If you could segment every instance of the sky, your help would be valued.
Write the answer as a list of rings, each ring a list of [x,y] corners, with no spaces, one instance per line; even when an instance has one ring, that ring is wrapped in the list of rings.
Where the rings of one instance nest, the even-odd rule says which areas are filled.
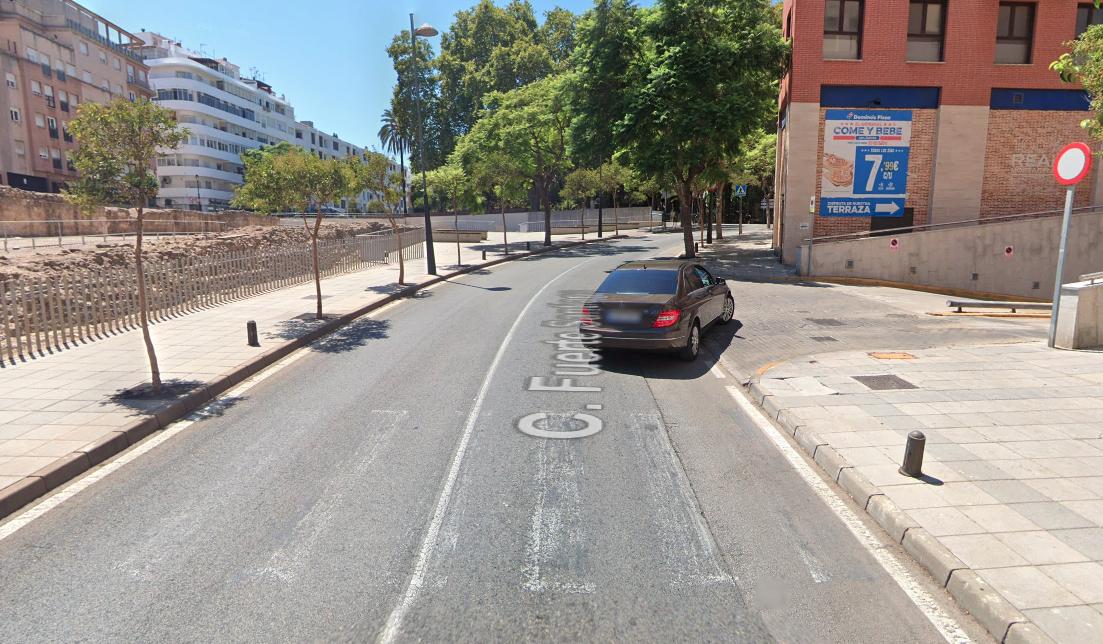
[[[230,59],[246,76],[255,66],[263,80],[272,85],[276,94],[285,94],[295,110],[297,120],[312,120],[316,127],[360,146],[382,148],[378,138],[381,114],[389,105],[396,78],[385,49],[400,30],[409,28],[409,14],[413,12],[417,26],[427,22],[442,32],[448,29],[456,12],[473,6],[477,0],[316,0],[309,2],[282,0],[188,0],[184,2],[137,0],[77,0],[87,8],[130,32],[153,31],[213,57]],[[556,5],[580,14],[593,5],[593,0],[530,0],[539,19]],[[439,53],[439,36],[430,39]],[[500,6],[509,0],[495,0]]]

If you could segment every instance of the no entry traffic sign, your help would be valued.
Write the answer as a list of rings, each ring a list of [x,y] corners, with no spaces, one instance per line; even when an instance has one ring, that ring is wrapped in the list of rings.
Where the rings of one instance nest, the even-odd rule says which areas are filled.
[[[1089,172],[1091,163],[1091,152],[1087,145],[1079,142],[1069,144],[1059,152],[1054,161],[1053,172],[1058,182],[1066,186],[1075,184],[1082,180]]]
[[[1013,256],[1014,252],[1014,247],[1009,245],[1005,247],[1004,252],[1005,252],[1005,256],[1009,258]]]
[[[890,242],[890,249],[893,250],[898,250],[899,246],[899,240],[895,238],[893,238]]]

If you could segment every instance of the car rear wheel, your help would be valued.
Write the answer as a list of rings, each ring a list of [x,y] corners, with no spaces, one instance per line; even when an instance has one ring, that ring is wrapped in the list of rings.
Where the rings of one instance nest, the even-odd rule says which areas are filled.
[[[729,323],[733,319],[734,313],[734,302],[732,297],[729,293],[725,298],[722,311],[719,322],[721,325]]]
[[[700,346],[700,325],[695,321],[692,327],[685,347],[680,350],[679,357],[685,361],[695,361],[698,357]]]

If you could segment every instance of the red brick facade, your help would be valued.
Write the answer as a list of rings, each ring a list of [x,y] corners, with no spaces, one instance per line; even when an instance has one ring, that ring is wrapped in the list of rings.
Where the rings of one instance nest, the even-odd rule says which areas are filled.
[[[1066,189],[1054,180],[1052,170],[1055,155],[1067,142],[1081,139],[1085,136],[1079,124],[1084,118],[1084,112],[993,110],[990,114],[985,159],[985,170],[982,191],[981,217],[1048,211],[1063,207]],[[1089,206],[1094,177],[1090,175],[1078,186],[1075,206]]]

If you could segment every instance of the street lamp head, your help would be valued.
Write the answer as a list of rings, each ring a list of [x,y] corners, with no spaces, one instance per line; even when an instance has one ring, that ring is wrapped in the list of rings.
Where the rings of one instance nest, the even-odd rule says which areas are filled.
[[[415,29],[414,32],[415,35],[423,37],[432,37],[438,35],[439,32],[433,27],[427,23]]]

